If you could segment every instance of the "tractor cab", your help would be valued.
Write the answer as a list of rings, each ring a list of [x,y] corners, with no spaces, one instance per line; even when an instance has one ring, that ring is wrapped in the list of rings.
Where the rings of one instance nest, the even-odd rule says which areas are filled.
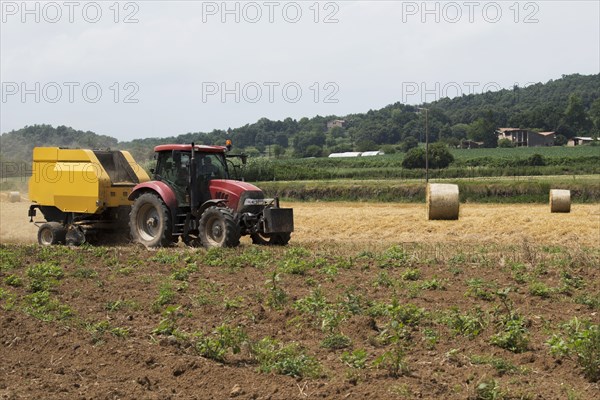
[[[194,146],[194,168],[192,168],[192,148],[188,145],[171,145],[169,146],[158,146],[156,155],[157,163],[154,172],[154,179],[164,182],[173,189],[179,206],[190,206],[191,192],[194,186],[197,193],[196,204],[205,202],[211,198],[209,189],[210,181],[214,179],[229,180],[229,173],[223,146]]]

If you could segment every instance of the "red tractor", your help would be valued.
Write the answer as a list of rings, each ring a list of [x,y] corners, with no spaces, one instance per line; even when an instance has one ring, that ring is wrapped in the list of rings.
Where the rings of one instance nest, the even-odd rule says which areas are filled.
[[[129,225],[133,240],[149,247],[165,247],[177,242],[180,238],[188,245],[209,247],[234,247],[239,244],[241,235],[250,235],[254,244],[287,245],[293,230],[293,209],[280,207],[278,198],[268,200],[259,188],[249,183],[230,179],[230,157],[241,157],[245,164],[245,156],[229,156],[228,147],[197,145],[192,144],[161,145],[155,147],[157,164],[153,172],[153,180],[141,183],[134,187],[129,197],[133,202],[129,216]]]

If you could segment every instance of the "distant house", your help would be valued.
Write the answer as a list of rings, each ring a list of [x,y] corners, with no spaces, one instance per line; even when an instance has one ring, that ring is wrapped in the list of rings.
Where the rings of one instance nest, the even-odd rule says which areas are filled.
[[[567,143],[567,146],[576,146],[580,145],[589,144],[593,142],[595,140],[591,137],[574,137],[570,139],[569,139]]]
[[[459,148],[464,149],[479,148],[483,146],[483,142],[478,142],[470,140],[465,140],[467,139],[463,140],[462,140],[459,145]]]
[[[329,130],[336,127],[343,128],[346,123],[346,121],[344,120],[333,120],[328,122],[327,123],[327,129]]]
[[[519,128],[500,128],[496,131],[499,140],[502,139],[507,139],[511,141],[515,147],[530,147],[553,146],[555,137],[556,136],[555,132],[537,132],[532,130]]]

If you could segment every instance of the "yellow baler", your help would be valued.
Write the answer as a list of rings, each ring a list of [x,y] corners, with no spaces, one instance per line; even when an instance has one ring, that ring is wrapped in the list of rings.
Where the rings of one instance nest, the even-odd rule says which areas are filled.
[[[131,203],[128,198],[134,186],[150,179],[148,175],[127,151],[75,149],[67,149],[55,147],[36,147],[33,151],[32,175],[29,181],[29,197],[34,204],[30,206],[29,214],[32,222],[38,208],[44,215],[46,222],[40,225],[38,235],[39,243],[45,245],[60,243],[80,244],[93,236],[110,231],[122,230],[126,232],[126,223]]]

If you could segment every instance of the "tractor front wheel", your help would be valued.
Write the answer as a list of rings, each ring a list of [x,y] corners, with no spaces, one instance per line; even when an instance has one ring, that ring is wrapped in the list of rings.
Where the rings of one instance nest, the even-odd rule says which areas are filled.
[[[171,230],[170,213],[166,205],[158,195],[151,193],[144,193],[135,199],[131,209],[129,223],[132,240],[142,244],[148,248],[165,247],[172,244]]]
[[[291,237],[291,233],[273,233],[269,234],[261,233],[255,233],[250,235],[253,243],[253,244],[262,245],[276,245],[283,246],[287,245]]]
[[[59,244],[64,244],[67,231],[64,226],[60,223],[56,222],[48,222],[41,225],[38,232],[38,243],[43,246],[47,246]]]
[[[239,225],[236,222],[233,214],[229,209],[213,206],[205,210],[201,217],[199,230],[200,234],[200,240],[205,248],[220,247],[235,247],[239,245],[241,234]]]

